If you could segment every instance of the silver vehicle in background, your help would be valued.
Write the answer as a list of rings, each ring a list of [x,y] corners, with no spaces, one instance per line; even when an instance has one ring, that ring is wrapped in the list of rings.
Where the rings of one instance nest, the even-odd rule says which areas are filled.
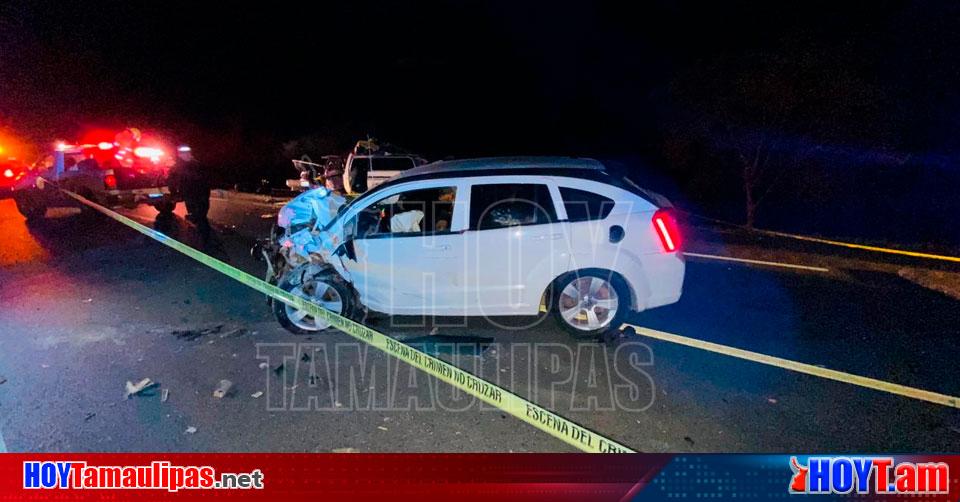
[[[358,141],[353,150],[348,156],[344,165],[343,183],[345,194],[361,194],[378,186],[384,182],[410,169],[427,163],[426,159],[406,152],[389,144],[380,145],[374,138],[362,141]]]

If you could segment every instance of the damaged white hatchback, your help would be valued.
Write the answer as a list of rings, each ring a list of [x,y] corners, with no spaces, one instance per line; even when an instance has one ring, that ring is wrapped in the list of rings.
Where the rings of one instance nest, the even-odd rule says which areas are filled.
[[[564,329],[575,335],[596,336],[620,326],[629,311],[640,311],[677,302],[681,295],[685,266],[680,249],[680,236],[668,201],[626,180],[607,173],[602,163],[591,159],[527,157],[443,161],[411,169],[347,204],[344,199],[321,188],[300,195],[281,210],[277,220],[283,235],[276,234],[257,251],[268,259],[268,279],[286,290],[309,299],[341,315],[356,318],[367,309],[391,315],[466,316],[535,316],[550,311]],[[306,313],[278,302],[272,302],[275,315],[284,328],[296,333],[313,332],[329,327]]]

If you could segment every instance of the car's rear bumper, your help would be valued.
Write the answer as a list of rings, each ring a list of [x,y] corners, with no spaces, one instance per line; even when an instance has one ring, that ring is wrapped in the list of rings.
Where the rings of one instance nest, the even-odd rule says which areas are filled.
[[[170,197],[170,192],[168,188],[164,187],[145,188],[122,190],[110,190],[106,191],[106,200],[109,205],[135,205],[143,203],[153,204]]]
[[[638,310],[644,310],[676,303],[681,298],[685,273],[685,260],[681,252],[661,253],[643,256],[643,270],[645,286],[644,290],[636,291],[637,297],[634,307]],[[636,285],[628,276],[627,280]]]

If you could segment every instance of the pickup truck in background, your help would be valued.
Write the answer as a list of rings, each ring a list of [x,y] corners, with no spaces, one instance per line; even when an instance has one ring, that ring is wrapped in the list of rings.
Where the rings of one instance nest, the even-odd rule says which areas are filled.
[[[19,211],[29,220],[43,217],[47,208],[63,204],[66,196],[56,188],[69,190],[99,204],[109,207],[134,207],[140,204],[149,204],[162,213],[171,213],[177,202],[167,186],[167,179],[175,157],[170,147],[155,143],[143,142],[140,132],[132,128],[118,133],[114,142],[104,141],[93,144],[58,144],[53,152],[46,156],[15,186],[13,195]]]

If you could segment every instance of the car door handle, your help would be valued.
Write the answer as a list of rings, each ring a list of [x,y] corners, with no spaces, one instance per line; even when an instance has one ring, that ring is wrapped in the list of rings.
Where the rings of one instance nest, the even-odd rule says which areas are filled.
[[[536,237],[535,236],[535,240],[557,240],[562,238],[564,234],[558,233],[553,233],[555,234],[550,234],[540,235]]]

